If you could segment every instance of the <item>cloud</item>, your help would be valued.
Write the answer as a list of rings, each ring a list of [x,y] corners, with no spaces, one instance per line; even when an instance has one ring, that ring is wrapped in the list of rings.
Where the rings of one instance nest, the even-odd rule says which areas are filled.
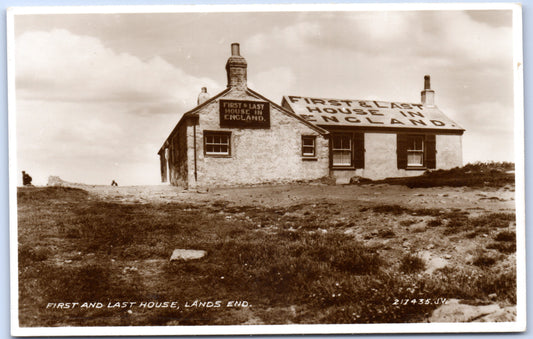
[[[482,124],[482,130],[488,135],[493,135],[507,131],[513,130],[514,124],[514,113],[512,107],[508,107],[497,102],[485,102],[481,103],[472,103],[463,107],[464,111],[462,119],[463,127],[467,128],[471,130],[476,129],[476,127],[481,129],[478,125]]]
[[[67,180],[95,184],[107,184],[112,178],[119,179],[121,184],[158,183],[158,166],[157,151],[172,128],[178,120],[178,114],[163,116],[132,115],[127,105],[119,103],[39,101],[18,100],[17,105],[17,158],[19,170],[28,170],[38,184],[45,184],[49,175],[58,175]],[[153,172],[144,172],[141,168],[153,167]]]
[[[450,66],[457,64],[474,63],[480,67],[508,61],[512,42],[511,28],[506,26],[492,26],[473,20],[466,13],[458,11],[439,11],[389,12],[382,11],[378,12],[355,12],[339,13],[335,16],[312,13],[300,17],[298,21],[287,27],[276,27],[250,37],[245,44],[251,46],[250,52],[259,54],[280,52],[302,54],[319,49],[322,54],[327,54],[329,50],[342,50],[348,58],[356,54],[363,54],[379,57],[387,56],[405,63],[408,57],[413,59],[408,62],[417,62],[421,60],[433,60],[437,65]]]
[[[249,86],[251,88],[258,91],[268,98],[276,102],[280,102],[283,95],[287,94],[286,89],[294,86],[295,76],[291,68],[287,67],[275,67],[261,72],[249,77],[254,81],[248,80]]]
[[[24,33],[16,41],[16,75],[17,94],[19,98],[35,100],[121,102],[145,104],[177,103],[184,107],[192,106],[201,87],[219,88],[218,82],[208,78],[199,78],[188,74],[156,55],[145,61],[126,53],[116,53],[94,37],[76,35],[66,30],[59,30],[31,32]]]
[[[115,177],[123,184],[158,182],[158,162],[156,153],[165,138],[184,112],[196,106],[197,96],[202,86],[207,86],[215,90],[220,87],[217,82],[208,78],[196,77],[156,56],[144,60],[126,53],[117,53],[103,44],[101,40],[94,37],[73,34],[66,30],[25,32],[16,41],[17,155],[19,168],[30,171],[38,184],[45,184],[49,175],[61,175],[73,181],[104,184]],[[150,173],[145,172],[147,167],[152,168]]]
[[[290,49],[305,49],[311,47],[312,45],[321,34],[321,24],[314,22],[298,22],[290,26],[284,27],[278,27],[274,26],[271,30],[264,33],[259,33],[249,37],[245,43],[247,52],[254,54],[262,54],[268,50],[272,50],[272,46],[283,46],[283,49],[277,49],[277,51]]]

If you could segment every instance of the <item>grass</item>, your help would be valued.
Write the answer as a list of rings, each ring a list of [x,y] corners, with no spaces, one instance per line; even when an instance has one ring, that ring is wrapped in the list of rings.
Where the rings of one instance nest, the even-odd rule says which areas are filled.
[[[420,188],[450,186],[451,187],[503,187],[507,185],[514,184],[515,180],[514,173],[514,163],[506,162],[478,162],[474,163],[470,163],[462,167],[458,167],[446,170],[441,169],[437,170],[427,170],[422,176],[409,177],[387,178],[383,180],[373,181],[369,179],[359,180],[354,183],[360,184],[378,184],[405,185],[411,188]]]
[[[506,173],[514,169],[514,163],[491,162],[483,163],[479,163],[468,164],[462,167],[458,167],[448,170],[434,170],[425,172],[423,176],[407,178],[404,184],[411,188],[420,187],[429,187],[448,186],[455,187],[459,186],[474,187],[502,187],[510,184],[514,184],[514,173]]]
[[[515,222],[516,218],[514,213],[489,213],[484,215],[473,218],[470,219],[470,222],[473,226],[478,227],[484,226],[492,228],[498,228],[509,227],[510,223]]]
[[[370,210],[376,213],[382,213],[391,214],[397,216],[404,214],[407,214],[415,216],[438,216],[445,212],[439,209],[426,208],[414,209],[394,204],[385,204],[383,205],[377,205],[370,207],[362,207],[359,211],[364,212]],[[406,220],[401,222],[409,222]]]
[[[513,300],[512,287],[512,273],[496,272],[495,264],[477,263],[485,269],[475,271],[475,279],[462,269],[451,271],[442,270],[433,275],[420,274],[425,268],[424,260],[412,254],[403,256],[398,266],[397,243],[402,241],[396,222],[380,226],[377,236],[391,242],[389,251],[344,233],[349,226],[357,229],[367,215],[373,220],[390,217],[429,216],[441,221],[456,217],[483,228],[490,219],[470,218],[459,210],[411,209],[396,205],[382,205],[364,208],[358,213],[339,215],[343,208],[327,202],[297,205],[284,208],[269,208],[253,206],[230,206],[224,201],[215,201],[210,204],[172,203],[160,204],[123,204],[101,201],[78,189],[54,188],[22,188],[18,194],[19,224],[19,314],[21,326],[58,326],[203,325],[241,324],[256,316],[267,324],[302,323],[370,323],[423,321],[436,305],[394,305],[395,298],[459,297],[486,299],[489,293],[498,293],[499,302]],[[46,308],[47,303],[70,302],[102,302],[105,306],[116,301],[149,302],[178,302],[179,308],[157,308],[109,309],[74,309],[68,312]],[[200,260],[169,262],[170,255],[175,248],[206,250],[208,255]],[[515,245],[509,236],[502,232],[495,237],[495,244]],[[195,302],[220,302],[221,307],[185,307]],[[227,307],[228,301],[246,301],[251,307]],[[512,221],[511,215],[498,213],[498,220]],[[449,227],[441,222],[433,232]],[[426,234],[418,233],[414,237],[426,238]],[[489,227],[499,227],[496,221]],[[494,253],[506,251],[499,248]]]
[[[257,305],[272,307],[290,304],[307,304],[307,290],[322,290],[322,284],[330,285],[333,280],[348,284],[354,277],[375,274],[381,270],[382,262],[378,254],[359,243],[336,234],[311,233],[307,232],[295,233],[282,229],[273,234],[255,231],[257,222],[271,223],[287,212],[279,210],[242,208],[233,212],[249,212],[249,222],[227,219],[222,215],[204,212],[198,207],[180,204],[152,205],[128,205],[87,200],[87,196],[73,191],[59,192],[51,188],[36,192],[43,197],[47,190],[52,201],[57,195],[64,194],[67,204],[45,209],[47,199],[30,199],[26,191],[21,193],[19,205],[28,212],[21,217],[20,226],[28,231],[20,234],[21,245],[19,249],[21,280],[21,304],[27,306],[51,302],[100,300],[105,303],[115,300],[230,300],[239,298]],[[190,248],[207,250],[208,256],[204,261],[167,262],[173,248]],[[170,322],[181,324],[199,324],[205,322],[206,311],[176,312]],[[143,260],[161,260],[152,279],[141,278],[141,269],[125,270],[126,266],[140,267]],[[65,316],[44,309],[42,322],[35,324],[21,312],[22,322],[33,326],[40,325],[51,326]],[[119,319],[109,320],[102,315],[86,321],[74,318],[70,320],[73,325],[122,325]],[[84,254],[77,259],[63,260],[60,265],[53,261],[54,252],[50,243],[61,243],[56,250],[68,257],[72,252]],[[129,321],[138,325],[149,324],[160,311],[156,310],[149,316],[143,312]],[[226,309],[216,312],[222,323],[232,323],[232,310]],[[34,237],[37,232],[43,236]]]
[[[485,298],[480,298],[487,300],[486,296],[490,294],[496,293],[499,300],[503,300],[511,303],[516,304],[516,268],[513,266],[510,270],[503,272],[496,270],[492,267],[475,267],[453,268],[449,266],[435,270],[432,280],[427,281],[426,288],[434,290],[437,294],[445,297],[472,300],[480,299],[479,296],[485,296]],[[429,286],[436,282],[438,286]],[[485,273],[488,271],[492,272],[489,274]]]

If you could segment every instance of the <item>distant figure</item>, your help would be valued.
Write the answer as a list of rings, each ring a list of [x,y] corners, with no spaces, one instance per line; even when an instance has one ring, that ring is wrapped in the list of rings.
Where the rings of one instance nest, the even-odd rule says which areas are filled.
[[[24,171],[22,171],[22,178],[23,184],[24,186],[28,186],[32,185],[32,178],[29,174]]]
[[[118,183],[114,180],[112,180],[111,186],[118,186]]]
[[[210,97],[211,96],[207,93],[207,89],[206,87],[202,87],[201,92],[198,97],[197,104],[200,105],[207,101]]]

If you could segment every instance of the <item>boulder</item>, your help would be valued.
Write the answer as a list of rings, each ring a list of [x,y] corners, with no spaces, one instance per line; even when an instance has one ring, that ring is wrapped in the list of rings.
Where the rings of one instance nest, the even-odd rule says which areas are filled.
[[[203,250],[181,249],[175,249],[172,254],[170,260],[170,261],[181,260],[188,260],[199,259],[203,257],[207,254],[207,252]]]
[[[478,306],[466,304],[462,304],[458,299],[450,299],[446,304],[438,308],[434,311],[429,319],[430,322],[481,322],[504,321],[515,321],[516,317],[516,307],[512,306],[501,308],[498,304],[482,305]]]

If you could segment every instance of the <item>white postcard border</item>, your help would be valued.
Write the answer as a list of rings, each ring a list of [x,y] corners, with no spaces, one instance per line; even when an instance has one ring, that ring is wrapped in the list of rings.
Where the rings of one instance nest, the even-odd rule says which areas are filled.
[[[227,5],[185,5],[85,6],[13,7],[8,9],[6,19],[7,24],[8,92],[9,185],[10,237],[11,329],[12,336],[73,336],[136,335],[189,335],[308,334],[390,333],[465,333],[488,332],[520,332],[526,330],[526,306],[525,197],[524,119],[522,13],[520,4],[504,3],[387,3],[383,4],[289,4]],[[516,194],[517,238],[517,322],[482,323],[351,324],[313,325],[241,325],[219,326],[172,326],[84,327],[19,327],[18,322],[17,214],[16,201],[17,177],[15,99],[15,77],[14,18],[18,15],[43,14],[106,13],[221,12],[254,12],[269,11],[273,12],[296,11],[382,11],[447,10],[474,10],[477,9],[513,10],[513,31],[514,79],[515,133]]]

